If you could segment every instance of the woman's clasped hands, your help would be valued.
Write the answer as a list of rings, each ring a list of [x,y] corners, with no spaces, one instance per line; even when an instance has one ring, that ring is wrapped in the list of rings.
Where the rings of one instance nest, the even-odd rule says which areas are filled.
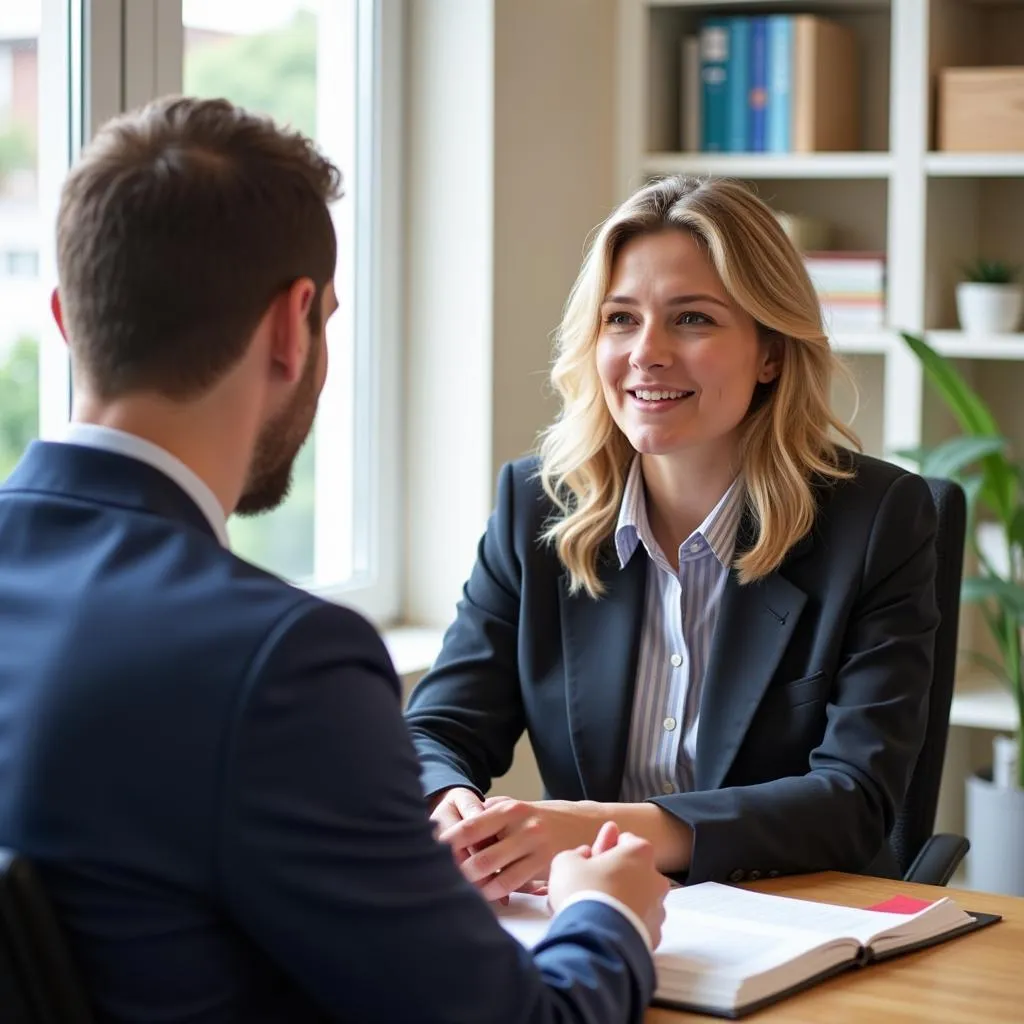
[[[539,892],[549,877],[553,858],[560,852],[592,847],[607,817],[599,804],[586,801],[524,801],[498,795],[482,800],[471,789],[459,787],[446,791],[432,813],[439,840],[449,846],[465,877],[480,889],[488,901],[504,900],[514,891]]]

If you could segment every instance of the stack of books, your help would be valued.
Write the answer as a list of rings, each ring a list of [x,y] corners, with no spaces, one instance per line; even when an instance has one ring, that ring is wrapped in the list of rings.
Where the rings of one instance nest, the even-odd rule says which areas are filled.
[[[684,38],[682,60],[682,148],[687,151],[794,153],[859,150],[860,146],[860,71],[856,35],[848,28],[815,15],[793,15],[710,17],[701,22],[699,35]]]
[[[885,323],[885,306],[886,262],[884,253],[847,251],[820,251],[804,253],[805,266],[819,296],[827,325],[833,330],[867,331],[881,329]]]

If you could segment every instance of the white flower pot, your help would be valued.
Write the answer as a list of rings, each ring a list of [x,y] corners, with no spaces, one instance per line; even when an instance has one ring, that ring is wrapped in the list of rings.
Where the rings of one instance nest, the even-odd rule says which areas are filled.
[[[970,847],[966,863],[969,889],[1020,896],[1024,895],[1024,789],[997,786],[986,775],[971,775],[966,782],[966,829]]]
[[[962,282],[956,285],[956,302],[959,321],[962,329],[969,334],[1011,333],[1017,329],[1024,309],[1024,289],[1019,283],[995,284],[971,282]]]

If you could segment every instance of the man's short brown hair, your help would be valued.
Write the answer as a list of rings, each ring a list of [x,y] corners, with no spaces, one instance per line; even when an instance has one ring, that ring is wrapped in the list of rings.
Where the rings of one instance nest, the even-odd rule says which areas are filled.
[[[309,319],[314,332],[320,329],[320,296],[335,270],[336,242],[328,204],[341,195],[340,172],[308,139],[224,101],[169,97],[107,123],[85,150],[63,186],[57,228],[58,267],[64,322],[77,368],[87,376],[90,390],[107,399],[135,390],[152,390],[176,399],[203,393],[239,360],[272,299],[302,277],[312,278],[317,288]]]

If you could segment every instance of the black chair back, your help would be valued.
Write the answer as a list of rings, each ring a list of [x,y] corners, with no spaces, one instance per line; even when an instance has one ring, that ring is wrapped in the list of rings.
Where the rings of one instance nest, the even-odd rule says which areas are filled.
[[[936,598],[941,621],[935,643],[933,674],[925,739],[913,772],[905,803],[897,818],[890,840],[904,876],[932,835],[934,827],[949,726],[949,718],[956,674],[958,629],[967,515],[965,493],[959,485],[947,479],[927,479],[937,510],[936,549],[937,553]]]
[[[8,850],[0,850],[0,1019],[5,1024],[95,1024],[87,997],[49,900],[36,873],[26,859]]]

